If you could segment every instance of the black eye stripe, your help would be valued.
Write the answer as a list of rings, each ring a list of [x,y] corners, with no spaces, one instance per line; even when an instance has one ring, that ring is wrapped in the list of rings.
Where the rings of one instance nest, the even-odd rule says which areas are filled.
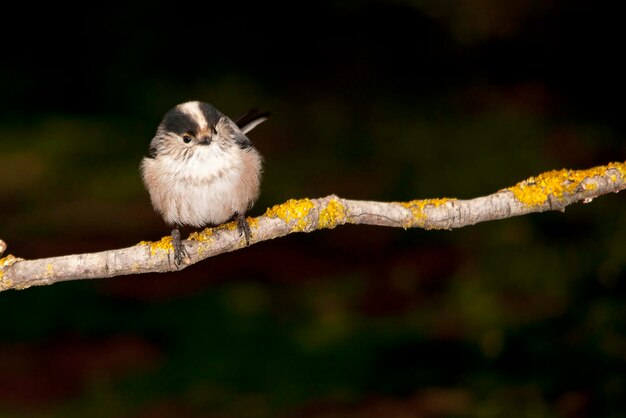
[[[208,126],[215,126],[218,122],[222,115],[217,109],[211,105],[207,103],[199,103],[199,109],[203,114],[207,122]]]
[[[197,132],[199,129],[197,122],[189,115],[183,112],[176,108],[174,108],[167,113],[164,117],[161,125],[166,131],[173,132],[181,135],[188,132]]]

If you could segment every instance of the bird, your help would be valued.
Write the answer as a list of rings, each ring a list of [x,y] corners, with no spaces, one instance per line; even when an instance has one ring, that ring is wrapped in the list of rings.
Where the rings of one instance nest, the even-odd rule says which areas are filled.
[[[156,133],[150,143],[148,155],[143,158],[140,167],[141,176],[150,198],[153,207],[173,229],[171,234],[174,251],[174,262],[179,266],[188,255],[181,238],[179,227],[187,226],[199,228],[211,225],[219,225],[232,220],[236,221],[239,233],[245,237],[246,245],[250,243],[251,231],[245,215],[259,198],[263,158],[246,134],[269,117],[269,113],[256,110],[245,112],[233,121],[209,103],[198,101],[189,101],[177,105],[167,112],[158,126]]]

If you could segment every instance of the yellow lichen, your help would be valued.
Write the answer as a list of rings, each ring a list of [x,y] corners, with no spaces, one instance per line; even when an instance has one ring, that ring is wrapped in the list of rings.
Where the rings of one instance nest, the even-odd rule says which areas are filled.
[[[4,271],[8,267],[17,262],[23,260],[22,258],[16,257],[10,254],[0,259],[0,291],[10,289],[14,287],[12,280],[4,277],[5,275]]]
[[[402,206],[406,208],[410,209],[413,215],[412,219],[408,222],[405,228],[418,225],[423,225],[427,215],[424,212],[425,207],[431,205],[429,206],[437,207],[445,204],[456,199],[450,198],[434,198],[432,199],[428,199],[414,200],[407,202],[397,202]]]
[[[238,229],[238,226],[237,221],[230,221],[232,222],[225,223],[215,228],[220,229],[221,229],[225,228],[229,230],[233,231]],[[246,220],[251,229],[258,227],[258,219],[256,218],[247,217]]]
[[[197,252],[201,255],[204,254],[205,250],[212,239],[214,228],[205,228],[204,230],[197,232],[192,233],[188,236],[188,240],[193,240],[198,242]]]
[[[335,227],[340,223],[344,223],[346,216],[346,210],[344,206],[336,199],[332,198],[329,202],[326,207],[321,210],[318,219],[318,226],[321,228],[327,228],[331,229]]]
[[[188,238],[190,240],[194,240],[200,242],[207,242],[211,240],[213,233],[213,229],[211,228],[206,228],[203,230],[198,232],[194,232],[189,235]]]
[[[619,171],[621,175],[622,179],[626,178],[626,163],[624,162],[613,162],[608,164],[607,164],[606,168],[609,169],[615,169]]]
[[[164,236],[161,240],[152,242],[150,241],[142,241],[136,245],[149,246],[151,256],[153,256],[159,251],[163,251],[168,252],[173,250],[172,237],[170,236]]]
[[[295,221],[290,229],[295,232],[302,231],[307,227],[307,217],[310,211],[315,207],[311,200],[305,198],[297,200],[291,199],[286,202],[267,209],[266,216],[273,218],[279,218],[289,224]]]
[[[10,254],[2,258],[0,258],[0,268],[4,268],[8,267],[17,262],[23,260],[22,258],[16,257]]]
[[[626,164],[622,163],[613,163],[606,165],[584,170],[554,170],[535,176],[523,181],[512,187],[508,188],[515,196],[519,201],[528,206],[541,206],[551,197],[559,201],[563,201],[564,195],[574,193],[582,188],[584,190],[596,190],[597,184],[588,182],[582,183],[587,179],[591,179],[597,176],[604,176],[608,175],[612,182],[618,181],[615,174],[608,174],[606,170],[613,169],[618,170],[622,179],[626,178]]]
[[[249,217],[247,218],[246,218],[249,225],[251,229],[254,229],[258,228],[259,220],[258,218],[253,218]]]
[[[52,264],[50,263],[48,263],[46,267],[46,275],[52,277],[54,274],[54,269]]]
[[[1,270],[0,273],[0,291],[8,290],[9,289],[13,288],[13,281],[10,279],[8,279],[4,278],[4,274]]]

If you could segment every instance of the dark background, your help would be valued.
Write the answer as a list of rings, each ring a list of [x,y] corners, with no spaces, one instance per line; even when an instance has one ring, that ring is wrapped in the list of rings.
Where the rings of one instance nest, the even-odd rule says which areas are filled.
[[[157,3],[119,7],[102,3],[73,9],[27,7],[2,14],[0,64],[0,236],[16,256],[33,258],[126,247],[143,240],[156,240],[169,232],[151,207],[137,169],[163,113],[177,103],[195,99],[207,101],[232,117],[254,106],[272,111],[272,118],[249,135],[266,159],[262,196],[250,215],[290,198],[319,197],[334,193],[347,198],[394,201],[434,197],[469,198],[488,194],[546,170],[585,167],[625,160],[623,17],[607,3],[575,1],[415,0],[387,2],[326,1],[289,7],[259,3],[179,5]],[[626,260],[624,195],[612,195],[557,213],[538,214],[445,232],[354,226],[289,236],[205,261],[180,272],[67,283],[0,293],[0,417],[24,416],[211,417],[617,417],[626,415]]]

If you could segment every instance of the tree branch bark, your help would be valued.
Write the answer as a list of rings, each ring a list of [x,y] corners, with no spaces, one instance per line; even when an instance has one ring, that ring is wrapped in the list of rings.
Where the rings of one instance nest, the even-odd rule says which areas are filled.
[[[556,170],[541,174],[489,195],[468,200],[452,199],[427,199],[404,202],[379,202],[350,200],[331,195],[323,198],[291,200],[268,209],[263,216],[248,218],[252,231],[252,244],[284,236],[296,232],[309,232],[320,229],[331,228],[348,223],[408,228],[441,229],[449,230],[487,221],[552,210],[564,211],[564,207],[579,201],[589,203],[596,197],[613,192],[617,193],[626,188],[626,163],[613,163],[585,170]],[[245,247],[245,242],[233,222],[191,234],[185,243],[189,257],[186,264],[177,267],[173,261],[173,247],[169,235],[156,242],[141,242],[131,247],[94,253],[79,254],[32,260],[26,260],[10,255],[0,259],[0,290],[19,289],[71,280],[102,278],[140,273],[177,271],[206,258]],[[0,240],[0,256],[6,248],[5,242]]]

